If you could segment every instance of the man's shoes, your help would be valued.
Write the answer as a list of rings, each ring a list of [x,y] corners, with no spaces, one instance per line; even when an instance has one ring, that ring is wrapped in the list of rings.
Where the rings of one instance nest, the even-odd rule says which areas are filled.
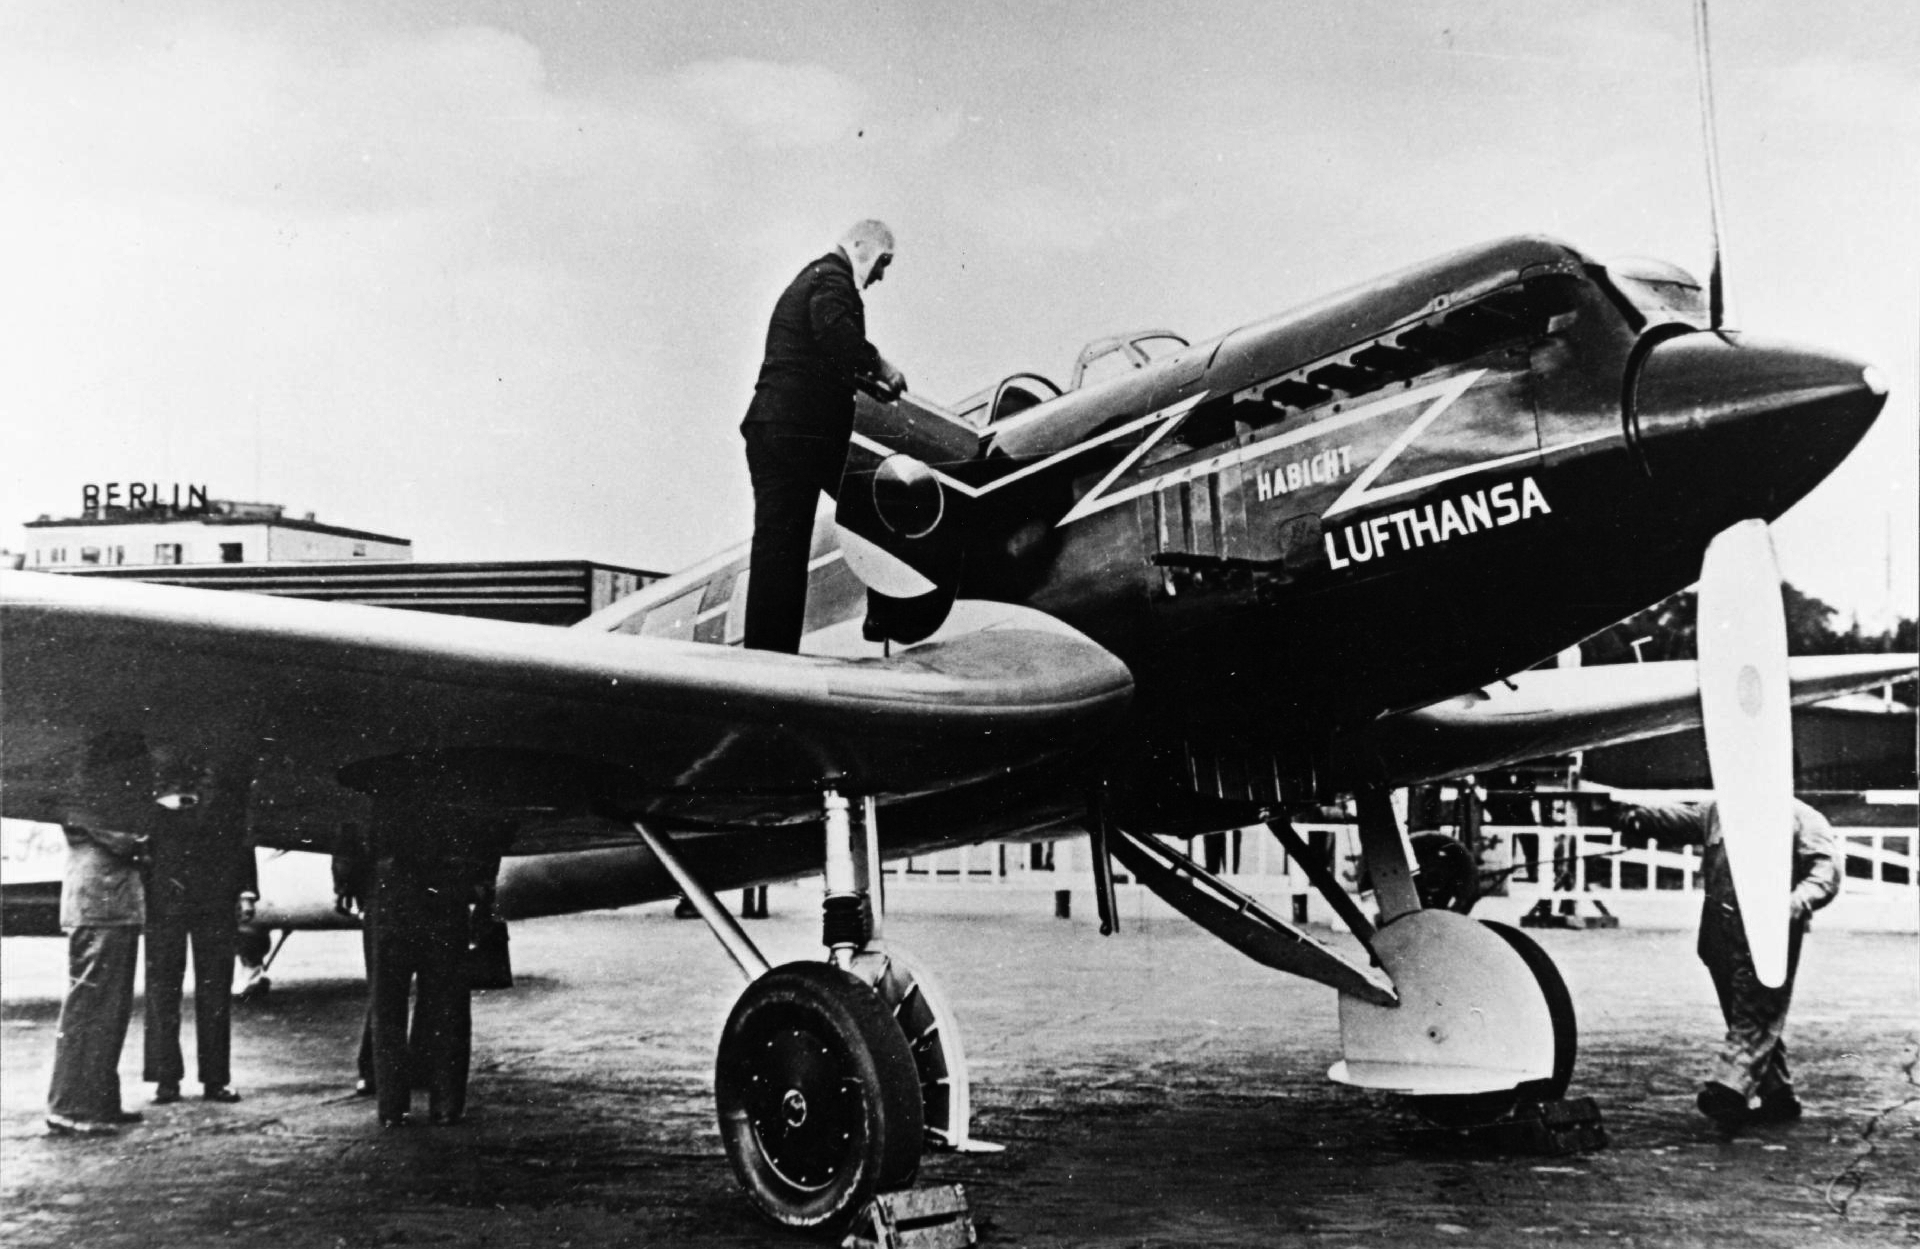
[[[397,1129],[408,1126],[410,1120],[406,1112],[393,1116],[381,1115],[378,1119],[379,1127],[383,1130]]]
[[[171,1081],[162,1081],[157,1084],[152,1103],[156,1105],[165,1105],[179,1102],[182,1096],[180,1083]]]
[[[1697,1106],[1701,1113],[1725,1128],[1732,1129],[1750,1121],[1751,1115],[1746,1098],[1733,1088],[1717,1082],[1707,1082],[1697,1096]]]
[[[461,1112],[441,1112],[435,1111],[430,1114],[430,1123],[435,1126],[455,1126],[461,1123],[465,1117]]]
[[[45,1121],[49,1133],[54,1135],[95,1137],[116,1135],[120,1129],[113,1123],[102,1120],[78,1119],[56,1114],[49,1114]]]
[[[226,1104],[236,1103],[242,1100],[238,1092],[224,1085],[210,1085],[205,1087],[203,1094],[203,1100],[210,1102]]]
[[[1761,1095],[1758,1107],[1749,1113],[1754,1122],[1775,1124],[1793,1122],[1802,1117],[1803,1111],[1802,1104],[1790,1088],[1769,1090]]]

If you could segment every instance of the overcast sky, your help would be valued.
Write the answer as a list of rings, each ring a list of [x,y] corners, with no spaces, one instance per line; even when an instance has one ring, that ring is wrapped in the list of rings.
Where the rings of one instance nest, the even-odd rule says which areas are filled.
[[[1166,326],[1197,340],[1441,251],[1513,232],[1550,232],[1598,256],[1657,255],[1705,273],[1710,246],[1687,0],[1065,4],[531,3],[12,3],[0,7],[0,218],[5,522],[74,514],[88,481],[204,482],[216,497],[273,500],[326,521],[413,538],[417,559],[581,558],[670,570],[748,533],[751,506],[738,435],[772,301],[795,270],[859,216],[884,216],[900,235],[897,262],[868,299],[869,333],[923,394],[951,400],[1018,369],[1064,376],[1083,341],[1119,329]],[[1920,367],[1920,4],[1743,0],[1713,10],[1731,298],[1736,325],[1845,350],[1880,364],[1894,383],[1888,414],[1848,464],[1776,527],[1789,579],[1871,622],[1916,610],[1916,388]]]

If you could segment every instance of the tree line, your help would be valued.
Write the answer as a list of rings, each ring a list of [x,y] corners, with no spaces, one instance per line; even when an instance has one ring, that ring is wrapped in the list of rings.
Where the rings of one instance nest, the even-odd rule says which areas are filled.
[[[1628,617],[1581,644],[1582,662],[1591,665],[1697,658],[1697,592],[1689,588]],[[1916,620],[1901,617],[1891,629],[1875,633],[1863,630],[1856,616],[1840,628],[1840,610],[1786,582],[1783,587],[1789,655],[1815,655],[1881,653],[1912,653],[1916,651]],[[1916,701],[1913,681],[1895,688],[1895,696],[1912,705]]]

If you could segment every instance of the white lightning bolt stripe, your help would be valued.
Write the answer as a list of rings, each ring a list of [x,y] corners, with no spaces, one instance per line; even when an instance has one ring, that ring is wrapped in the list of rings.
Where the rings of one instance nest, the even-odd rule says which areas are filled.
[[[1393,498],[1457,478],[1610,438],[1611,432],[1598,433],[1545,448],[1527,450],[1450,469],[1373,490],[1371,485],[1424,431],[1488,371],[1481,368],[1398,394],[1251,444],[1222,453],[1107,494],[1111,484],[1133,466],[1207,396],[1203,393],[1126,423],[979,487],[972,486],[932,469],[943,485],[973,499],[1079,454],[1157,423],[1161,426],[1134,448],[1056,523],[1063,526],[1160,489],[1194,480],[1375,418],[1425,403],[1429,406],[1356,479],[1322,515],[1330,517],[1370,502]],[[856,433],[852,440],[883,458],[896,452],[866,435]]]
[[[1082,517],[1111,505],[1104,493],[1111,483],[1129,469],[1149,450],[1161,440],[1198,401],[1198,396],[1172,409],[1161,425],[1137,447],[1129,453],[1063,516],[1055,527],[1062,527]],[[1124,493],[1121,497],[1129,497],[1138,490]]]
[[[1371,483],[1461,395],[1486,372],[1483,368],[1422,390],[1436,400],[1358,476],[1350,487],[1323,512],[1323,517],[1330,517],[1365,502],[1371,497],[1388,497],[1420,483],[1405,483],[1381,492],[1376,496],[1368,494]],[[1402,400],[1423,392],[1409,392]],[[1467,471],[1492,465],[1475,465]],[[1528,451],[1522,455],[1534,455],[1537,451]],[[1456,476],[1462,470],[1451,470]],[[1523,457],[1507,457],[1508,461]]]
[[[977,498],[1050,467],[1062,461],[1135,432],[1158,421],[1165,421],[1169,427],[1199,404],[1207,396],[1204,392],[1121,425],[978,487],[960,481],[936,469],[930,469],[943,485],[969,498]],[[866,435],[856,432],[851,441],[883,458],[896,454],[895,450]],[[1165,433],[1161,430],[1149,440],[1149,445]],[[1142,452],[1137,450],[1132,459]]]
[[[1432,400],[1433,407],[1414,424],[1421,429],[1487,372],[1482,369],[1377,401],[1352,410],[1195,463],[1105,496],[1100,493],[1116,474],[1112,474],[1085,497],[1060,521],[1062,525],[1170,485],[1188,481],[1261,457],[1279,449],[1318,438],[1363,421]],[[1395,454],[1408,439],[1404,436],[1388,453]]]
[[[1329,516],[1359,505],[1393,498],[1443,482],[1471,474],[1498,468],[1595,442],[1609,440],[1619,435],[1612,432],[1601,432],[1536,450],[1529,450],[1457,467],[1367,492],[1348,503],[1343,502],[1353,493],[1351,489],[1322,515]]]

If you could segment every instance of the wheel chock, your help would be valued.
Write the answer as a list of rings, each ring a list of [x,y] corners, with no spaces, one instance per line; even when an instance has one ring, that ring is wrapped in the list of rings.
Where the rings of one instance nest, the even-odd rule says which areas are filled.
[[[1401,1141],[1410,1149],[1420,1152],[1442,1151],[1487,1156],[1560,1156],[1606,1149],[1608,1141],[1599,1107],[1591,1096],[1521,1104],[1509,1117],[1487,1124],[1455,1128],[1426,1127],[1400,1132]]]
[[[842,1249],[963,1249],[976,1243],[976,1235],[963,1185],[951,1184],[877,1194],[857,1218],[852,1230],[842,1242]]]

